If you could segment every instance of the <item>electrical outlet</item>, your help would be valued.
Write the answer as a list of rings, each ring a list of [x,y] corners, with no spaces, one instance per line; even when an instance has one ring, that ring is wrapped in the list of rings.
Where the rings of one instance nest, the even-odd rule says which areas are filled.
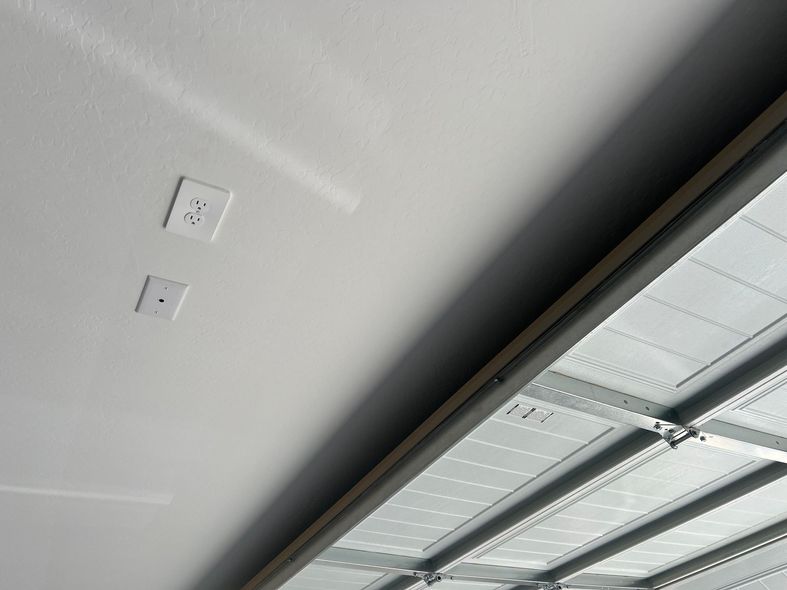
[[[136,312],[163,319],[174,320],[179,310],[188,289],[188,285],[148,275],[136,308]]]
[[[231,195],[229,191],[187,178],[182,178],[180,183],[169,215],[165,225],[166,230],[176,234],[207,242],[212,240],[223,215]]]
[[[198,226],[203,224],[205,220],[204,216],[197,212],[190,212],[185,215],[184,220],[187,224],[194,226]]]
[[[195,198],[190,201],[190,206],[195,212],[200,213],[208,210],[208,203],[206,200],[199,198]]]

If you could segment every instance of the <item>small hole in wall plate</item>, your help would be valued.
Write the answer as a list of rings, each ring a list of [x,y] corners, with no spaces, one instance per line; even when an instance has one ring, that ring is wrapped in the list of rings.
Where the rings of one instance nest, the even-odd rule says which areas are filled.
[[[187,291],[189,285],[153,276],[148,276],[146,280],[136,308],[137,312],[155,317],[159,319],[167,319],[171,320],[175,318]]]

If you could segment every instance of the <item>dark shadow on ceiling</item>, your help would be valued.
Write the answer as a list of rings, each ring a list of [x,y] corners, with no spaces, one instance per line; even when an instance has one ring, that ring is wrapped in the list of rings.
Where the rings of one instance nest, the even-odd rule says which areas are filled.
[[[542,211],[523,225],[516,236],[392,368],[336,434],[324,444],[275,502],[262,508],[260,514],[228,552],[203,575],[193,590],[238,589],[325,511],[478,370],[627,235],[787,88],[787,8],[782,0],[734,3],[685,58],[620,125],[546,202]]]

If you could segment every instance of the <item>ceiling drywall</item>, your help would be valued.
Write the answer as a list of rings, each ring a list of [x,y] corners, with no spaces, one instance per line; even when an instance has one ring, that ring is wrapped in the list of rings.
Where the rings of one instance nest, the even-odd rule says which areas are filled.
[[[782,90],[776,2],[746,8],[727,2],[374,2],[121,2],[38,0],[0,3],[2,214],[0,218],[0,377],[0,587],[27,588],[231,588],[327,504],[511,335],[620,238]],[[230,189],[234,195],[215,241],[207,245],[165,232],[162,224],[181,175]],[[148,273],[191,285],[179,317],[172,324],[132,312]]]

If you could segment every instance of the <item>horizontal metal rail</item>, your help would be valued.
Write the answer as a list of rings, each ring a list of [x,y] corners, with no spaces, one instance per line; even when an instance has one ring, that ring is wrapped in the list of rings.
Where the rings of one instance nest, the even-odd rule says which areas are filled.
[[[453,580],[506,585],[515,585],[525,588],[546,588],[559,586],[557,582],[553,579],[549,572],[491,565],[469,564],[461,564],[443,576]],[[589,574],[585,574],[571,584],[584,589],[633,590],[649,590],[650,586],[641,580],[632,577]]]
[[[702,426],[700,436],[702,442],[713,447],[732,451],[760,459],[764,459],[783,463],[787,463],[787,438],[777,436],[716,420],[711,420]]]
[[[406,576],[433,572],[434,570],[430,560],[351,549],[331,547],[322,553],[313,563],[322,565],[346,568],[346,569],[370,571],[379,573],[405,575]]]
[[[787,463],[787,438],[761,432],[717,420],[698,421],[720,413],[720,408],[713,414],[702,415],[689,421],[691,415],[674,408],[662,405],[556,373],[547,372],[534,383],[527,386],[521,393],[527,397],[545,403],[624,424],[660,433],[668,441],[674,441],[683,435],[684,439],[693,438],[707,446],[724,449],[757,458]],[[762,356],[755,372],[768,380],[787,364],[787,345],[778,344]],[[723,406],[727,407],[732,403],[738,403],[751,387],[741,388],[742,383],[733,378],[730,388],[741,393],[730,396]],[[745,383],[758,382],[757,376],[747,373]]]
[[[356,571],[360,570],[411,577],[421,577],[425,574],[435,573],[431,560],[352,549],[338,548],[333,547],[325,551],[314,563],[319,565]],[[483,583],[513,585],[531,588],[548,586],[557,582],[550,572],[530,569],[481,564],[469,564],[465,563],[453,568],[449,573],[443,574],[443,578],[460,581],[473,581]],[[585,574],[575,579],[574,584],[590,589],[646,590],[652,588],[637,577]]]

